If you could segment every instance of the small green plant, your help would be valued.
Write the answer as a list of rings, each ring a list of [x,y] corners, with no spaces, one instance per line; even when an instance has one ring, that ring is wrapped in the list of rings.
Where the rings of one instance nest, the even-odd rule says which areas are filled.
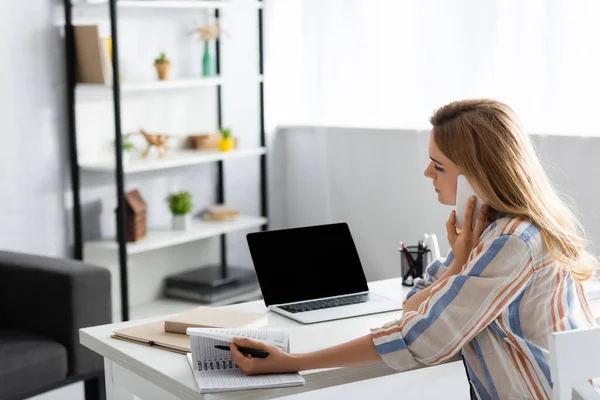
[[[155,62],[160,64],[161,63],[166,63],[170,61],[167,58],[165,53],[163,52],[161,52],[159,58],[156,59]]]
[[[130,135],[122,135],[121,143],[121,147],[123,151],[131,151],[136,149],[135,145],[131,142],[127,140],[127,137]],[[112,142],[113,146],[116,146],[116,144],[114,140]]]
[[[123,141],[122,144],[122,150],[125,151],[130,151],[135,150],[135,145],[132,143],[127,141]]]
[[[231,137],[231,130],[229,129],[222,129],[224,128],[220,129],[220,133],[222,134],[223,138],[223,139],[227,139]]]
[[[190,213],[192,209],[192,197],[190,193],[186,191],[182,191],[182,192],[170,194],[167,198],[168,205],[173,215],[184,215]]]

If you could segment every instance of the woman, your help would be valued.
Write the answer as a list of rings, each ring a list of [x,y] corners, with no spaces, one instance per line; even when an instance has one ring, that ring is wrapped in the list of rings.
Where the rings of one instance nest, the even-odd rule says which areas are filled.
[[[347,343],[306,354],[287,354],[273,347],[245,339],[236,339],[231,346],[234,359],[246,374],[293,371],[384,362],[398,371],[411,369],[423,364],[436,365],[462,354],[473,390],[479,398],[550,398],[552,384],[548,359],[548,337],[551,332],[595,326],[581,283],[591,277],[596,261],[584,251],[585,242],[579,234],[580,227],[572,214],[554,191],[543,171],[532,145],[520,128],[516,115],[507,105],[491,100],[468,100],[451,103],[436,111],[431,120],[433,127],[430,137],[429,154],[431,160],[424,175],[432,180],[440,204],[455,205],[457,177],[463,173],[485,203],[472,229],[473,201],[468,207],[463,231],[457,231],[454,211],[446,224],[448,240],[452,250],[445,259],[433,262],[427,269],[426,279],[418,279],[406,299],[402,317]],[[243,356],[237,349],[237,345],[267,349],[271,354],[265,359],[254,359]]]

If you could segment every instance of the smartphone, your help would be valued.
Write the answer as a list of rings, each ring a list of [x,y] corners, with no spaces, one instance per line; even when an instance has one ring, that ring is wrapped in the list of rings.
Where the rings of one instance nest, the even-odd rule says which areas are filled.
[[[476,196],[476,203],[473,218],[472,228],[474,228],[477,216],[484,202],[478,197],[465,176],[461,174],[458,176],[457,183],[457,190],[455,210],[456,212],[456,224],[457,228],[462,229],[464,224],[464,218],[468,203],[472,196]]]

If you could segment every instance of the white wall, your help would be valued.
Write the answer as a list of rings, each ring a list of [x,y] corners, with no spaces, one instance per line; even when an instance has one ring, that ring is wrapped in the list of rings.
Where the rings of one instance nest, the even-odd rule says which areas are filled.
[[[273,83],[269,88],[270,108],[275,126],[299,124],[329,126],[427,129],[429,116],[435,108],[457,99],[485,97],[499,99],[512,106],[530,131],[573,135],[586,134],[600,136],[595,119],[600,81],[600,54],[597,50],[600,46],[600,2],[593,0],[514,1],[498,0],[408,0],[398,1],[364,0],[287,0],[270,2],[274,17],[269,25],[270,34],[266,36],[270,74]]]
[[[0,159],[0,248],[10,250],[56,256],[65,255],[67,250],[64,202],[64,191],[68,181],[64,100],[65,96],[63,58],[64,45],[52,23],[52,6],[59,0],[32,0],[25,2],[0,1],[0,35],[3,39],[1,47],[4,60],[0,69],[0,85],[2,92],[0,99],[0,120],[2,124]]]
[[[290,227],[344,221],[349,223],[363,263],[368,279],[382,279],[399,275],[398,240],[414,244],[425,232],[437,234],[442,254],[449,250],[445,237],[445,223],[452,208],[438,204],[430,180],[422,175],[428,161],[428,132],[422,131],[303,127],[291,127],[278,130],[275,140],[278,153],[271,166],[274,175],[271,190],[272,228]],[[599,168],[595,157],[600,151],[600,138],[532,136],[546,170],[559,189],[572,197],[579,210],[584,225],[595,243],[600,242],[600,217],[597,211],[597,200],[600,190],[595,177]]]

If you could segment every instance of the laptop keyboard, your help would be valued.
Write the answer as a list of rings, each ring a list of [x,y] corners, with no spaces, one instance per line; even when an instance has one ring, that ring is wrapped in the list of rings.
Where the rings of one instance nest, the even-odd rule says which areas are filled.
[[[279,308],[291,313],[296,313],[316,310],[336,307],[349,305],[363,303],[369,301],[369,294],[360,294],[351,296],[328,299],[317,300],[303,303],[278,306]]]

